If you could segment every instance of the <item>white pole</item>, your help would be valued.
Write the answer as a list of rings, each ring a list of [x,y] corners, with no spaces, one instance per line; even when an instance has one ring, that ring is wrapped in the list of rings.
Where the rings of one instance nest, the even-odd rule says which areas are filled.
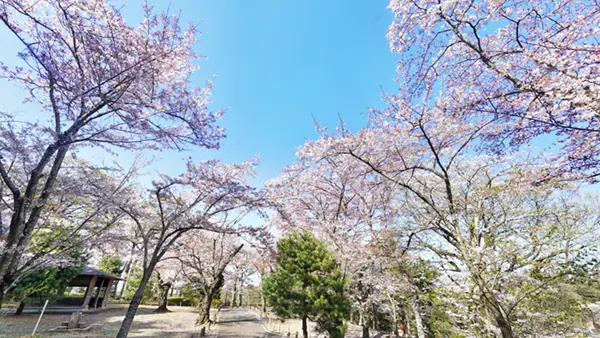
[[[34,336],[37,330],[39,324],[43,315],[45,310],[48,303],[48,298],[45,302],[44,306],[41,312],[37,322],[33,331],[32,336]]]

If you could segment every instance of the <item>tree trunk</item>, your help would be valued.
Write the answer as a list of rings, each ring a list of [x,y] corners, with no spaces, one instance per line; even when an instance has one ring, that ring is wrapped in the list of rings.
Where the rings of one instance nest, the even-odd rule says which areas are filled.
[[[4,287],[3,283],[0,283],[0,309],[2,309],[4,297],[5,292],[4,291]]]
[[[406,312],[404,311],[403,310],[402,317],[401,329],[402,331],[402,337],[409,337],[410,335],[411,330],[410,325],[410,320],[408,317]]]
[[[498,315],[495,319],[496,323],[502,334],[502,338],[513,338],[513,333],[511,325],[503,317]]]
[[[70,136],[61,135],[59,140],[47,147],[42,156],[35,167],[31,172],[24,194],[20,191],[16,192],[16,199],[13,204],[13,212],[9,227],[9,231],[4,243],[4,252],[0,257],[0,280],[4,280],[11,275],[21,258],[39,219],[41,213],[50,195],[66,154],[70,145],[61,145],[65,138]],[[50,172],[46,174],[46,181],[43,185],[42,192],[38,191],[41,177],[44,175],[43,171],[50,162],[56,152]],[[73,129],[75,134],[78,129]],[[35,198],[39,193],[39,198]]]
[[[373,310],[372,315],[372,321],[371,319],[372,329],[375,330],[376,330],[377,326],[377,315],[375,307],[375,305],[373,305],[372,310]]]
[[[393,319],[392,317],[393,328],[393,332],[395,336],[399,336],[399,329],[398,316],[396,308],[396,307],[393,303],[392,308],[392,313]]]
[[[236,307],[237,305],[236,299],[237,295],[237,282],[235,279],[234,281],[232,293],[232,300],[231,305],[232,307]]]
[[[126,338],[130,329],[137,311],[144,295],[144,291],[153,271],[155,264],[151,262],[151,264],[149,268],[145,270],[141,281],[139,286],[134,295],[127,310],[125,318],[124,318],[119,331],[116,338]]]
[[[264,314],[266,311],[266,301],[264,295],[264,294],[261,289],[261,312]],[[1,297],[0,299],[0,308],[1,306]]]
[[[493,294],[487,297],[487,307],[489,311],[496,323],[496,327],[499,329],[501,334],[503,338],[513,338],[513,331],[510,323],[507,316],[499,302]]]
[[[15,316],[19,316],[22,315],[25,306],[25,302],[23,299],[19,304],[16,310],[15,315]]]
[[[425,338],[425,334],[422,320],[418,305],[417,306],[416,300],[412,299],[411,298],[410,303],[415,318],[415,322],[417,338]]]
[[[363,324],[362,327],[362,338],[370,338],[370,334],[368,325]]]
[[[210,312],[213,298],[215,290],[211,290],[207,292],[206,291],[203,297],[199,315],[197,322],[198,325],[204,324],[211,321],[210,316]]]
[[[365,321],[364,311],[361,306],[361,308],[359,308],[359,325],[361,326],[362,330],[362,338],[369,338],[370,336],[369,330],[369,326],[366,320]]]
[[[127,284],[127,279],[130,273],[132,266],[133,260],[131,257],[126,264],[122,274],[120,275],[123,279],[122,287],[119,291],[119,297],[122,298]],[[134,250],[132,248],[132,256]]]
[[[305,316],[303,316],[302,319],[302,330],[303,338],[308,338],[307,318],[306,316]]]
[[[165,282],[160,284],[159,289],[160,287],[160,296],[158,308],[154,311],[158,313],[163,313],[170,312],[167,307],[169,290],[171,289],[171,283],[169,282]]]

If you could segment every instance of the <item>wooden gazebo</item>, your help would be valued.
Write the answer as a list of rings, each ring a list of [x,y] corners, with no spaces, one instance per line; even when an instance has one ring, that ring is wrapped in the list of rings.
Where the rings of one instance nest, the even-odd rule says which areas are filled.
[[[63,306],[81,306],[81,310],[94,309],[108,306],[108,303],[112,286],[115,281],[121,280],[120,277],[89,267],[85,267],[78,276],[73,279],[68,285],[70,287],[87,287],[83,297],[84,298],[64,298],[58,301],[59,304]]]

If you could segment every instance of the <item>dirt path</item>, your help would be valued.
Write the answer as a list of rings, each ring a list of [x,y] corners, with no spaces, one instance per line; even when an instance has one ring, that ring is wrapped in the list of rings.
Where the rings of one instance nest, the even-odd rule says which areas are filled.
[[[237,308],[223,308],[218,319],[217,337],[220,338],[251,338],[274,337],[279,337],[279,336],[271,334],[266,331],[257,315],[249,309]]]

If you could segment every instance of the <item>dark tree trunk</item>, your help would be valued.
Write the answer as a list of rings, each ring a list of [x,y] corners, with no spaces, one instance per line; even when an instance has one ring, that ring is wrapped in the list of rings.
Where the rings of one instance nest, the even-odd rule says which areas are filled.
[[[160,296],[158,308],[154,312],[163,313],[170,312],[167,307],[169,290],[171,289],[171,283],[169,282],[164,282],[166,283],[161,283],[159,287],[160,289]]]
[[[401,336],[404,337],[409,337],[411,331],[410,328],[410,321],[408,317],[407,316],[406,312],[403,312],[402,315],[401,323],[400,324]]]
[[[18,306],[16,310],[15,315],[18,316],[22,315],[25,305],[25,302],[23,301],[21,301]]]
[[[305,316],[303,316],[302,319],[302,330],[303,338],[308,338],[307,318],[306,316]]]
[[[60,135],[62,139],[48,146],[36,166],[31,172],[24,194],[20,191],[13,191],[13,195],[15,199],[13,205],[13,212],[9,227],[9,231],[4,244],[4,252],[0,257],[0,280],[4,280],[12,274],[21,258],[24,252],[23,248],[27,245],[36,226],[44,206],[50,195],[66,154],[70,146],[60,144],[64,141],[65,135]],[[44,170],[50,162],[56,152],[50,171],[47,175],[41,194],[39,190],[40,182]],[[77,129],[72,129],[75,134]],[[37,199],[34,197],[39,194]],[[30,203],[33,201],[37,203]]]
[[[396,309],[395,311],[395,306],[392,308],[394,309],[393,314],[393,332],[395,336],[399,336],[399,330],[398,315]]]
[[[498,328],[500,329],[503,338],[514,338],[513,333],[511,325],[501,316],[499,316],[495,317]]]
[[[126,338],[133,322],[135,316],[138,308],[141,303],[147,283],[150,279],[155,263],[153,265],[152,262],[150,266],[144,273],[142,279],[139,286],[134,295],[127,310],[125,318],[124,318],[119,331],[116,338]]]
[[[375,330],[377,329],[377,312],[374,304],[373,303],[372,310],[372,318],[371,322],[372,326],[372,329]]]
[[[2,309],[4,297],[5,292],[4,291],[4,284],[2,283],[0,283],[0,309]]]
[[[362,338],[370,338],[370,334],[368,325],[364,324],[362,326]]]
[[[494,295],[489,295],[491,296],[486,297],[487,301],[487,307],[492,315],[493,315],[496,322],[496,326],[500,331],[503,338],[512,338],[514,337],[512,328],[507,316],[502,309],[502,307],[499,302]],[[478,284],[484,284],[482,282]]]
[[[204,294],[200,308],[200,312],[197,320],[197,324],[200,325],[210,322],[211,322],[210,316],[210,312],[213,298],[215,292],[214,288],[210,290],[205,290]]]

